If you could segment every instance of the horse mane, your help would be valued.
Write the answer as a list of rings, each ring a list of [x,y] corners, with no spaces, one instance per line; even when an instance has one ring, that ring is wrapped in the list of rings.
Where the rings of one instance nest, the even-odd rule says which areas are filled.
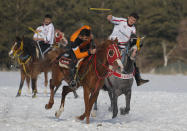
[[[97,55],[100,56],[104,54],[106,54],[107,49],[109,45],[113,44],[113,41],[111,40],[105,40],[101,41],[101,42],[96,44],[97,50]],[[105,51],[105,49],[106,49],[106,50]]]
[[[33,57],[36,57],[36,42],[32,39],[27,37],[23,37],[21,38],[18,36],[16,36],[15,42],[17,42],[20,47],[22,41],[23,43],[23,50],[25,55],[29,55]]]

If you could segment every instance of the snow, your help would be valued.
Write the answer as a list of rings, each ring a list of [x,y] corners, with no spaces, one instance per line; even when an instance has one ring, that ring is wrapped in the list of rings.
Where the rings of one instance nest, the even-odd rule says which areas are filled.
[[[61,99],[61,88],[57,93],[55,97],[55,104],[51,110],[45,110],[45,105],[49,99],[49,88],[48,90],[48,94],[44,94],[44,80],[43,75],[39,75],[38,86],[38,93],[36,98],[31,98],[32,95],[27,93],[27,87],[25,83],[24,85],[21,97],[15,97],[18,89],[20,77],[19,72],[0,72],[0,130],[3,131],[61,131],[59,130],[68,131],[125,131],[187,131],[187,83],[187,76],[181,75],[158,75],[144,74],[142,77],[150,80],[150,82],[138,88],[134,82],[133,87],[131,105],[131,110],[129,114],[125,116],[118,114],[117,118],[112,119],[112,113],[107,111],[110,104],[109,98],[107,92],[101,91],[98,100],[98,107],[99,109],[95,118],[91,117],[90,120],[90,124],[86,124],[85,120],[83,121],[77,121],[75,117],[83,114],[84,108],[83,91],[80,87],[77,92],[79,96],[76,100],[71,92],[67,97],[64,111],[59,119],[55,118],[55,111],[59,108]],[[118,100],[118,107],[125,107],[125,100],[124,96],[120,96]]]

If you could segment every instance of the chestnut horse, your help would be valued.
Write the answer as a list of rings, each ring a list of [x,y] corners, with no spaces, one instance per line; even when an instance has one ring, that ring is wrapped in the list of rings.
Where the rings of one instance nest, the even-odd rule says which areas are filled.
[[[94,103],[98,96],[100,88],[103,86],[104,82],[104,78],[110,75],[110,73],[109,64],[113,64],[116,68],[120,66],[122,69],[121,65],[120,56],[117,46],[117,41],[106,40],[105,42],[97,46],[97,50],[96,54],[89,57],[87,57],[83,60],[81,65],[79,69],[78,68],[78,73],[77,77],[78,79],[78,83],[77,87],[82,86],[83,86],[84,92],[85,111],[82,115],[77,118],[80,120],[84,120],[85,116],[86,118],[86,123],[89,123],[90,112]],[[69,72],[70,74],[69,69],[63,68],[56,64],[53,64],[52,69],[52,78],[50,81],[50,89],[51,93],[50,98],[48,104],[46,104],[45,108],[48,109],[52,108],[52,107],[54,103],[54,87],[59,87],[61,84],[61,80],[65,80],[70,83]],[[61,103],[59,110],[55,113],[56,118],[60,117],[61,114],[64,109],[65,98],[68,93],[73,91],[67,85],[63,87]],[[116,57],[115,59],[112,57]]]

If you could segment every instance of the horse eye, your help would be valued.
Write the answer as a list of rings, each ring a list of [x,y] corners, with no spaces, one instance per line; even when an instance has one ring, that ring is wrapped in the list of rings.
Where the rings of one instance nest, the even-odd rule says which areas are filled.
[[[58,37],[59,35],[59,33],[56,33],[55,36]]]
[[[109,55],[111,58],[114,54],[114,51],[112,50],[109,51]]]

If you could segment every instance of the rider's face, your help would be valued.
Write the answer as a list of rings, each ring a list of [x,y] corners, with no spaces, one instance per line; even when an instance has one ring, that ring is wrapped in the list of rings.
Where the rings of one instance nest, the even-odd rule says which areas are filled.
[[[51,19],[50,18],[46,18],[45,17],[44,22],[45,25],[49,25],[51,23]]]
[[[131,16],[129,16],[128,19],[128,24],[131,26],[136,23],[136,18],[135,18]]]
[[[80,39],[84,41],[88,41],[89,39],[89,37],[87,36],[79,36]]]

